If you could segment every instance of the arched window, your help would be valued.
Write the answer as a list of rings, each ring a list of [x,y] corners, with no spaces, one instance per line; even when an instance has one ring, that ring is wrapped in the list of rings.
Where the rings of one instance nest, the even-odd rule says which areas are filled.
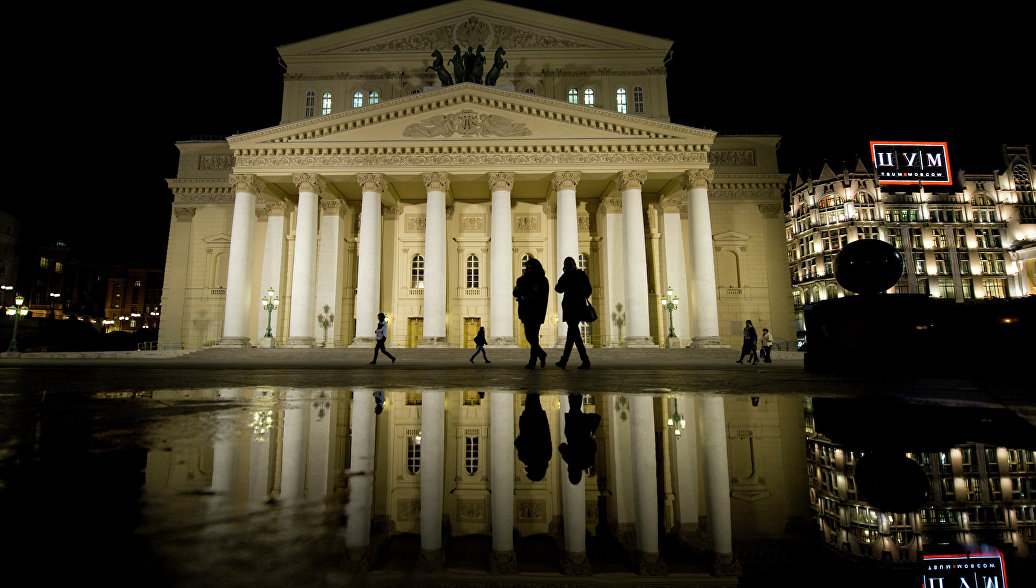
[[[214,259],[211,286],[213,288],[223,288],[227,285],[228,266],[229,256],[225,253],[217,253]]]
[[[570,103],[577,104],[579,103],[579,94],[578,89],[574,88],[570,88],[568,91],[568,100]]]
[[[353,108],[358,108],[363,106],[363,92],[358,91],[353,94]]]
[[[638,86],[633,88],[633,98],[634,114],[640,114],[644,113],[644,95],[642,87]]]
[[[616,90],[616,96],[617,112],[625,114],[627,111],[627,98],[626,91],[623,87]]]
[[[589,272],[589,258],[588,254],[584,253],[579,253],[577,260],[577,268],[585,272]]]
[[[309,118],[314,116],[315,108],[315,93],[312,91],[307,91],[305,99],[305,118]]]
[[[857,202],[861,204],[874,204],[873,197],[869,194],[862,191],[857,193],[856,198]]]
[[[422,255],[418,254],[412,258],[411,271],[411,288],[424,288],[424,259]]]
[[[527,253],[522,256],[521,261],[521,271],[524,272],[527,263],[530,259],[534,259],[532,255],[528,253]]]
[[[590,88],[586,88],[584,91],[584,105],[592,107],[594,106],[594,90]]]
[[[422,90],[420,89],[415,89],[410,93],[413,95],[415,95],[422,92]]]
[[[524,90],[524,93],[529,94],[535,94],[535,89],[531,87],[529,87]]]
[[[379,103],[380,97],[379,92],[375,91],[371,91],[368,95],[368,105]]]
[[[478,472],[479,466],[479,437],[475,436],[465,436],[465,471],[469,476],[473,476]]]
[[[419,436],[407,436],[407,463],[406,465],[408,473],[415,476],[420,471],[421,459],[421,442]]]
[[[827,289],[827,299],[834,299],[838,297],[838,287],[834,284],[828,284]]]
[[[331,92],[325,92],[322,97],[322,110],[321,108],[322,115],[327,115],[331,113],[332,107],[332,96]]]
[[[480,288],[479,269],[479,260],[477,256],[472,254],[467,257],[466,264],[466,288]]]
[[[991,199],[987,196],[983,194],[976,194],[973,199],[973,204],[977,206],[993,206],[994,204]]]

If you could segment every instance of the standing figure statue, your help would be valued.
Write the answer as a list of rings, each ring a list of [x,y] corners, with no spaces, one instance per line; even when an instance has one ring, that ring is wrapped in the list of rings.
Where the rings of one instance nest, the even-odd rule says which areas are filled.
[[[476,57],[471,46],[469,46],[466,53],[463,56],[463,62],[465,73],[464,82],[473,82],[473,69],[475,65]]]
[[[482,84],[482,80],[484,68],[487,58],[483,55],[484,47],[480,44],[477,48],[472,64],[468,71],[469,75],[468,81],[478,84]]]
[[[436,48],[431,55],[434,59],[433,64],[425,70],[434,70],[437,74],[443,87],[453,85],[453,79],[445,68],[443,64],[444,57],[440,51]]]
[[[507,53],[502,47],[498,47],[495,53],[493,65],[485,77],[485,85],[495,86],[503,68],[508,67],[508,62],[503,59],[503,55]]]
[[[466,79],[466,73],[464,61],[459,45],[453,45],[454,55],[447,63],[453,64],[454,72],[454,78],[457,83],[463,83]]]

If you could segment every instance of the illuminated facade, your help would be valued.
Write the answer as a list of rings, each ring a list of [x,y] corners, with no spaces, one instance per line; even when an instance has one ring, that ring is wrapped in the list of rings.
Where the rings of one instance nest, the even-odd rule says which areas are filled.
[[[954,192],[947,187],[879,186],[872,168],[863,161],[837,175],[826,163],[818,179],[795,179],[786,226],[787,254],[800,337],[804,329],[801,320],[803,304],[846,295],[845,290],[834,280],[834,259],[845,243],[869,237],[886,241],[897,247],[905,262],[904,276],[889,292],[926,294],[960,301],[993,297],[1015,297],[1036,294],[1036,198],[1032,183],[1033,165],[1028,147],[1004,147],[1005,170],[999,173],[960,175],[962,190]]]
[[[167,182],[174,194],[164,285],[159,343],[161,347],[246,346],[258,343],[267,322],[258,300],[271,286],[281,301],[272,332],[278,346],[307,347],[325,341],[321,318],[333,315],[326,346],[372,346],[378,311],[388,314],[390,346],[464,346],[483,325],[491,345],[524,345],[510,292],[528,256],[538,258],[554,281],[565,257],[577,259],[590,276],[601,321],[582,327],[590,346],[724,345],[738,339],[746,317],[788,339],[794,329],[790,288],[784,271],[781,191],[786,179],[776,168],[776,136],[727,137],[669,122],[664,61],[672,42],[481,0],[464,0],[278,48],[286,67],[280,126],[230,137],[225,141],[181,143],[178,177]],[[466,83],[443,87],[428,67],[433,49],[449,53],[452,46],[504,47],[508,63],[495,87]],[[552,296],[540,342],[548,347],[565,338],[565,323],[558,321],[558,298]],[[675,340],[667,341],[667,316],[658,302],[670,286],[682,302],[674,315]]]

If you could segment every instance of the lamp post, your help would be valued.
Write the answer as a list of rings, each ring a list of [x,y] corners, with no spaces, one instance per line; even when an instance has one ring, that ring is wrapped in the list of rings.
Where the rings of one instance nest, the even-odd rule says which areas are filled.
[[[261,299],[263,309],[267,311],[268,315],[268,323],[266,332],[264,338],[272,338],[271,326],[272,324],[272,312],[279,306],[279,299],[275,297],[275,293],[271,285],[267,293],[267,296]]]
[[[0,291],[2,291],[2,303],[0,303],[0,307],[6,307],[6,297],[8,291],[13,290],[13,286],[7,285],[0,285]]]
[[[669,331],[668,338],[670,339],[677,338],[673,326],[673,312],[678,306],[679,300],[678,296],[674,296],[673,288],[667,287],[665,298],[660,300],[661,306],[668,311],[669,317]]]
[[[14,318],[14,324],[12,332],[12,338],[7,351],[17,353],[18,351],[16,338],[18,325],[22,317],[26,316],[30,310],[23,305],[24,299],[21,295],[16,295],[14,300],[15,304],[7,308],[6,313]]]
[[[60,298],[61,294],[57,292],[52,292],[48,294],[51,299],[51,318],[56,318],[56,314],[54,306],[58,299]]]
[[[682,433],[686,428],[686,421],[683,416],[678,411],[678,407],[677,400],[674,399],[674,411],[669,419],[667,419],[667,426],[673,430],[674,436],[678,439],[681,437]]]

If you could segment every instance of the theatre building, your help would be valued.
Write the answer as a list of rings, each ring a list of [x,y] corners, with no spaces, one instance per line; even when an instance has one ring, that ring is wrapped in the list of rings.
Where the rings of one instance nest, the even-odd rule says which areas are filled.
[[[669,121],[665,65],[671,41],[491,2],[464,0],[278,48],[286,67],[280,125],[213,141],[181,142],[178,176],[167,181],[173,194],[159,343],[163,348],[262,345],[268,318],[260,299],[272,288],[280,303],[272,318],[272,344],[290,347],[372,346],[379,311],[389,315],[389,346],[464,346],[482,326],[492,345],[524,345],[511,291],[528,258],[539,259],[553,284],[567,256],[588,272],[600,320],[580,327],[591,346],[717,346],[739,339],[745,318],[788,340],[794,331],[791,290],[786,269],[781,190],[787,179],[776,168],[777,136],[727,136]],[[470,47],[484,50],[486,79],[463,81],[467,73],[441,57],[461,56]],[[540,343],[550,347],[566,335],[557,297],[552,295]],[[669,339],[669,316],[659,303],[669,288],[681,302],[671,317],[676,338]]]

